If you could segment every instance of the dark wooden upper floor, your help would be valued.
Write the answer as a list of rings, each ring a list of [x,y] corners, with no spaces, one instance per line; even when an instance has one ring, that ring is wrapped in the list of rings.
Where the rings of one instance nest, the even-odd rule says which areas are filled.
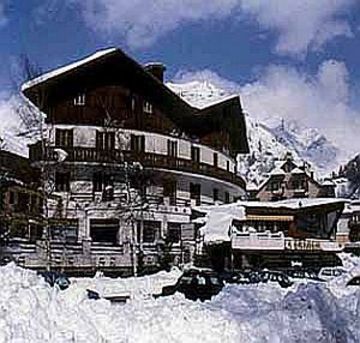
[[[245,153],[249,151],[246,133],[245,119],[242,110],[239,97],[235,97],[201,110],[191,106],[174,93],[148,69],[143,67],[119,49],[112,49],[106,52],[96,55],[74,65],[51,72],[25,84],[22,91],[32,102],[46,113],[48,123],[57,124],[86,125],[112,125],[126,128],[165,133],[173,133],[184,134],[190,138],[198,139],[202,143],[213,147],[219,150],[227,150],[233,157],[238,153]]]

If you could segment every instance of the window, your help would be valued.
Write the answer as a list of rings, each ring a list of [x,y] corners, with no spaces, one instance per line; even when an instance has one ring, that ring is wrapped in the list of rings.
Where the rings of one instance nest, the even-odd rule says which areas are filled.
[[[160,230],[161,224],[160,222],[156,221],[144,221],[143,224],[143,242],[146,243],[154,243],[157,237]]]
[[[131,135],[131,149],[133,152],[140,153],[144,153],[145,151],[145,136],[143,135]]]
[[[226,204],[230,203],[230,196],[229,192],[225,192],[225,202]]]
[[[99,150],[111,150],[115,149],[115,133],[113,132],[103,132],[97,131],[96,134],[96,148]]]
[[[109,243],[115,245],[118,243],[119,223],[119,219],[90,219],[90,234],[92,241],[96,242],[100,242]]]
[[[131,110],[134,111],[135,111],[136,103],[135,97],[131,97]]]
[[[104,174],[103,172],[95,172],[93,175],[93,192],[103,192],[103,200],[106,201],[113,200],[114,195],[113,186],[113,176],[108,174]]]
[[[213,201],[215,202],[219,200],[219,190],[215,188],[213,190]]]
[[[153,108],[151,103],[147,101],[145,101],[143,105],[143,109],[144,113],[148,113],[149,114],[153,113]]]
[[[218,155],[219,154],[215,153],[213,155],[213,165],[216,167],[218,167]]]
[[[30,197],[28,193],[24,192],[19,192],[18,194],[17,211],[20,212],[28,212],[29,208],[29,203]]]
[[[103,174],[100,172],[95,172],[93,175],[93,192],[101,192],[103,188]]]
[[[55,134],[55,145],[61,147],[72,147],[73,145],[73,130],[71,129],[56,129]]]
[[[66,192],[70,191],[70,173],[68,172],[65,173],[61,172],[56,172],[55,175],[55,190],[59,192]]]
[[[167,235],[167,239],[168,241],[173,243],[177,243],[180,241],[181,233],[181,224],[179,223],[173,223],[169,222],[168,225]]]
[[[305,179],[301,178],[299,179],[294,179],[291,183],[291,187],[296,190],[300,190],[298,189],[305,190],[306,188],[306,183]]]
[[[190,199],[194,199],[196,201],[196,205],[199,206],[201,203],[201,188],[200,184],[198,184],[190,183]]]
[[[271,181],[267,187],[267,190],[272,191],[276,191],[280,190],[281,186],[281,182],[279,181]]]
[[[10,190],[9,197],[9,204],[11,205],[15,204],[15,192],[11,191]]]
[[[82,93],[78,94],[75,98],[74,96],[73,102],[74,106],[85,106],[86,100],[86,98],[85,93]]]
[[[61,220],[56,220],[56,222],[50,224],[50,229],[51,237],[53,240],[65,242],[73,243],[77,241],[78,231],[78,221],[77,219],[69,220],[65,220],[59,219]]]
[[[191,159],[194,163],[195,162],[199,163],[200,161],[200,149],[201,148],[192,146],[191,149]]]
[[[166,180],[164,183],[163,193],[164,197],[168,197],[170,205],[176,205],[176,191],[177,185],[175,180]]]
[[[227,166],[227,171],[230,171],[230,163],[228,160],[226,164]]]
[[[168,140],[168,156],[173,157],[177,157],[178,148],[178,144],[177,141]]]

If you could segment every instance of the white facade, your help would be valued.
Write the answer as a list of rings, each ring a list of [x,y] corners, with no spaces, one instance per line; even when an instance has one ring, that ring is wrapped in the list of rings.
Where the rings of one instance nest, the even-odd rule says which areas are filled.
[[[105,163],[69,161],[66,159],[60,163],[56,163],[55,171],[70,171],[71,177],[68,191],[61,192],[55,191],[52,196],[59,196],[63,199],[60,211],[58,202],[54,201],[50,207],[50,217],[60,217],[78,219],[78,241],[89,240],[91,236],[90,232],[91,220],[114,218],[119,219],[119,231],[117,237],[117,243],[122,244],[130,241],[129,232],[129,222],[124,219],[124,214],[120,205],[127,191],[123,181],[115,178],[112,186],[113,190],[113,199],[109,201],[103,201],[101,192],[94,191],[93,178],[93,173],[100,169],[112,174],[123,173],[124,163],[110,163],[107,167]],[[152,185],[146,187],[146,194],[160,198],[160,203],[150,205],[143,211],[136,210],[135,216],[146,221],[153,221],[159,223],[159,231],[156,238],[165,238],[169,223],[183,224],[190,223],[190,211],[191,205],[199,205],[191,196],[191,184],[199,185],[201,191],[199,199],[201,205],[211,205],[217,203],[231,202],[246,195],[244,189],[238,185],[223,179],[198,173],[185,172],[174,168],[155,168],[155,172],[162,175],[169,176],[176,181],[176,204],[171,205],[170,199],[164,195],[164,189],[162,185]],[[56,147],[56,130],[73,130],[72,146],[60,148],[64,150],[75,148],[96,148],[96,132],[115,132],[115,149],[123,151],[131,151],[131,135],[144,136],[144,152],[161,156],[168,156],[168,141],[177,142],[176,158],[191,161],[191,147],[199,148],[199,163],[214,167],[227,173],[236,175],[234,159],[227,155],[202,144],[194,143],[187,139],[150,132],[94,126],[66,125],[55,125],[48,129],[49,147]],[[217,164],[214,166],[214,154],[217,154]],[[215,189],[217,194],[214,200]]]

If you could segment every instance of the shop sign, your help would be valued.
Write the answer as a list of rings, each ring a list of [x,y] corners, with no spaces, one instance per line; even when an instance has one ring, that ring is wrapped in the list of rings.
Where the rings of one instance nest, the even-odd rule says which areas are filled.
[[[285,250],[305,251],[316,251],[321,250],[320,243],[319,241],[311,240],[295,240],[291,239],[293,240],[285,240]]]

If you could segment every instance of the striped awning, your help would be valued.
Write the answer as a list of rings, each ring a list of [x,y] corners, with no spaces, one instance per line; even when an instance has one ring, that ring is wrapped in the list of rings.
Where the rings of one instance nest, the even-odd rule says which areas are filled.
[[[291,222],[294,220],[294,216],[288,215],[247,215],[246,218],[247,221],[274,221],[287,222]]]

